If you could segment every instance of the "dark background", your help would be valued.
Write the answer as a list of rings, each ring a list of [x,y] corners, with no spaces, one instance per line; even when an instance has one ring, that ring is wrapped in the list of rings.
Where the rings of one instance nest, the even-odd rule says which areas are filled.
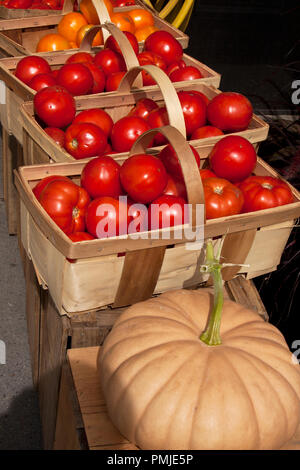
[[[186,52],[212,68],[222,75],[220,88],[224,91],[236,91],[244,94],[251,100],[255,112],[263,117],[271,125],[268,139],[260,145],[259,155],[275,168],[299,190],[300,146],[299,107],[293,104],[291,98],[293,90],[291,86],[294,80],[300,80],[300,40],[299,36],[300,12],[300,1],[271,0],[272,2],[254,0],[242,1],[234,0],[228,1],[220,0],[208,1],[196,0],[193,13],[186,32],[190,37],[189,47]],[[290,238],[277,271],[268,275],[259,277],[254,281],[269,314],[271,323],[275,324],[285,336],[288,344],[291,348],[294,340],[300,339],[298,298],[299,292],[299,230],[295,227]]]

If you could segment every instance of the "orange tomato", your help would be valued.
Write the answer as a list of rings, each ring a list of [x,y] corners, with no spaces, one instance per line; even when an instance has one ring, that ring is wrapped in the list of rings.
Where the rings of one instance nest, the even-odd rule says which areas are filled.
[[[81,43],[83,38],[88,30],[89,30],[95,25],[89,24],[88,25],[84,25],[79,29],[77,33],[76,40],[77,47],[79,47]],[[98,31],[92,43],[92,45],[93,47],[98,46],[103,44],[103,35],[101,30],[99,31]]]
[[[114,13],[111,16],[111,21],[122,31],[128,31],[134,34],[135,32],[135,26],[132,18],[128,15],[128,11],[124,12],[120,12]]]
[[[72,48],[68,40],[59,34],[53,33],[52,34],[48,34],[42,37],[38,43],[36,50],[36,52],[44,52],[62,50],[68,49]]]
[[[134,8],[136,9],[128,10],[127,13],[132,19],[134,23],[136,29],[143,28],[147,26],[154,26],[154,18],[151,12],[147,10],[139,8]]]
[[[65,37],[69,41],[76,42],[76,36],[78,31],[82,26],[87,24],[87,20],[85,18],[81,13],[77,12],[72,12],[63,16],[58,25],[58,33]]]
[[[69,44],[70,44],[70,48],[73,49],[78,48],[78,46],[76,42],[72,41],[70,41]]]
[[[148,25],[150,26],[145,26],[144,28],[140,28],[136,29],[135,33],[136,39],[139,41],[137,42],[145,41],[146,38],[151,34],[156,31],[158,31],[158,28],[154,26]]]
[[[97,12],[92,2],[92,0],[82,0],[80,3],[80,10],[81,12],[84,16],[89,24],[98,24],[100,23]],[[113,6],[110,0],[103,0],[109,14],[110,17],[113,12]]]

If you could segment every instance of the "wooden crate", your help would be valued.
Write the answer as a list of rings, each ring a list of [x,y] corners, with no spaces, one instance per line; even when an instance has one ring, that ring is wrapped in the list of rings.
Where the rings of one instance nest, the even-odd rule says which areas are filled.
[[[31,359],[33,382],[38,393],[44,448],[49,450],[53,447],[61,369],[66,357],[67,351],[76,348],[92,347],[101,345],[124,308],[109,308],[62,315],[58,311],[49,292],[41,287],[32,263],[27,256],[25,260],[26,300],[26,310],[28,335]],[[255,287],[251,280],[247,280],[244,276],[239,276],[225,283],[224,290],[225,296],[242,304],[246,307],[253,309],[266,320],[268,319],[267,313]]]
[[[9,56],[22,54],[26,55],[36,53],[36,47],[40,39],[46,34],[57,33],[57,26],[61,19],[61,14],[51,16],[47,15],[43,15],[35,17],[18,19],[17,28],[15,19],[0,19],[0,51],[4,54]],[[185,33],[174,27],[164,20],[160,19],[157,13],[153,11],[155,25],[158,29],[170,32],[180,43],[185,50],[188,46],[189,38]],[[97,10],[101,22],[109,21],[109,16],[104,4],[96,0],[92,0]],[[137,2],[137,6],[127,7],[126,10],[138,7],[149,9],[141,2]],[[140,51],[143,47],[144,41],[139,43]],[[113,11],[121,11],[126,8],[117,8]],[[72,50],[76,53],[76,48]]]
[[[68,350],[67,360],[63,367],[60,388],[54,447],[54,450],[140,450],[124,438],[112,423],[108,415],[101,387],[101,378],[97,369],[97,359],[100,347]],[[300,450],[300,424],[294,436],[281,450]]]
[[[191,287],[203,281],[203,275],[199,272],[198,267],[204,254],[198,239],[188,239],[185,231],[177,238],[174,226],[167,235],[164,231],[146,232],[146,236],[137,240],[129,236],[93,240],[86,242],[72,243],[40,206],[30,189],[42,178],[51,174],[66,175],[78,181],[85,162],[78,161],[74,163],[37,165],[20,168],[16,175],[16,183],[21,199],[21,236],[24,247],[28,255],[32,259],[43,285],[47,286],[56,305],[61,314],[109,306],[121,306],[136,302],[152,294],[183,287]],[[296,217],[300,216],[300,194],[291,186],[294,196],[294,203],[266,210],[215,219],[207,220],[204,226],[204,238],[215,238],[214,244],[219,244],[221,236],[226,235],[222,250],[222,255],[228,262],[248,265],[241,267],[226,268],[223,274],[225,279],[230,279],[240,272],[246,273],[249,278],[274,270],[278,264]],[[160,129],[170,140],[175,149],[180,145],[181,150],[178,154],[185,178],[189,201],[193,208],[204,202],[201,179],[193,154],[180,132],[170,126]],[[140,153],[146,148],[155,131],[148,131],[133,146],[131,154]],[[268,175],[278,177],[277,173],[259,158],[254,173],[258,175]],[[189,250],[185,249],[187,241],[196,243]],[[128,272],[132,281],[130,289],[127,280]],[[76,259],[76,263],[70,263],[68,259]],[[117,255],[126,252],[124,258]],[[53,262],[57,268],[54,272]]]
[[[64,0],[63,8],[59,10],[31,9],[16,9],[8,8],[0,4],[0,18],[7,19],[11,19],[15,20],[23,18],[30,18],[44,16],[62,16],[72,11],[73,7],[71,0]]]

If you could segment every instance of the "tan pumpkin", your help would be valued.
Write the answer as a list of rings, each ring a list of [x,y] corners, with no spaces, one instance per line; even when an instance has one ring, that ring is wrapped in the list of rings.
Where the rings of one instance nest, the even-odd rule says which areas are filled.
[[[294,363],[284,337],[276,327],[264,321],[255,313],[232,301],[224,301],[220,333],[223,344],[216,346],[207,346],[199,337],[206,326],[213,302],[213,297],[205,288],[196,291],[180,290],[167,292],[158,297],[131,306],[120,316],[106,340],[99,355],[98,362],[101,380],[109,414],[114,424],[126,438],[142,449],[279,449],[293,437],[300,421],[300,367]]]

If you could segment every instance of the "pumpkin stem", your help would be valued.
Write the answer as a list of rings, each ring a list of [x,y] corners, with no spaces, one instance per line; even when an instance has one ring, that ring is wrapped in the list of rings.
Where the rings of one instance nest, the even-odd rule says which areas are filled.
[[[220,263],[220,252],[215,258],[212,242],[210,239],[207,243],[206,252],[206,260],[205,271],[210,273],[213,277],[214,293],[214,307],[209,319],[208,325],[205,331],[200,335],[200,339],[205,343],[212,346],[221,344],[220,329],[221,317],[223,305],[223,290],[222,277],[221,270],[223,266]]]

